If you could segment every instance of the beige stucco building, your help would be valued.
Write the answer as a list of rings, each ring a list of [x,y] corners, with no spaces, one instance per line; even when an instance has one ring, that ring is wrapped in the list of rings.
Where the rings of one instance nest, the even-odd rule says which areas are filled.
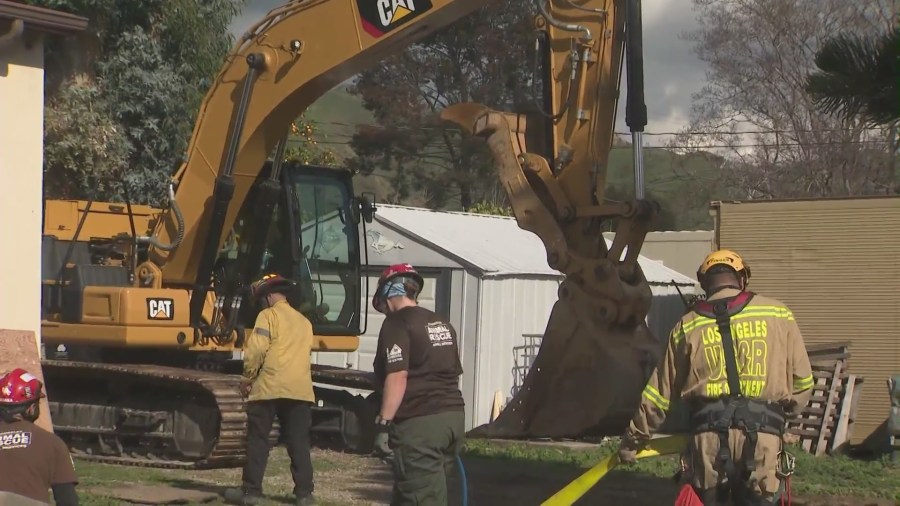
[[[4,0],[0,0],[0,217],[0,237],[3,241],[4,261],[0,263],[0,284],[3,288],[0,304],[0,329],[30,331],[39,337],[41,293],[41,263],[44,76],[44,41],[47,36],[66,36],[86,29],[88,20],[78,16]]]
[[[714,231],[710,230],[694,230],[690,231],[656,231],[648,233],[641,249],[641,254],[647,258],[661,262],[666,267],[682,274],[690,278],[695,279],[697,269],[705,256],[716,249]],[[616,237],[614,233],[608,232],[603,234],[609,241]],[[699,282],[694,284],[699,290]]]

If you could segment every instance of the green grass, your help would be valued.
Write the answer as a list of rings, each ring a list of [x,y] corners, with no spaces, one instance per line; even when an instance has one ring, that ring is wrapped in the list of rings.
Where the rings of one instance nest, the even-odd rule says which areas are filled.
[[[616,440],[609,440],[594,446],[582,445],[578,448],[511,442],[490,442],[482,440],[469,440],[463,458],[469,474],[470,489],[486,494],[491,501],[513,484],[544,480],[545,484],[529,483],[528,497],[546,497],[616,450]],[[797,469],[792,484],[794,496],[803,497],[838,496],[860,499],[892,499],[900,502],[900,465],[887,460],[858,460],[847,457],[813,457],[796,448],[792,453],[796,456]],[[317,491],[321,505],[351,506],[383,502],[391,486],[387,467],[373,459],[334,452],[316,450],[313,457]],[[111,466],[76,460],[82,504],[95,506],[121,504],[88,491],[100,487],[112,487],[130,484],[158,484],[217,492],[239,483],[240,470],[184,471]],[[676,457],[668,456],[641,460],[634,466],[619,466],[599,485],[605,489],[600,495],[611,493],[614,488],[673,486],[671,478],[677,469]],[[289,502],[292,485],[286,454],[281,447],[272,452],[264,485],[271,504]],[[225,504],[219,500],[204,504]]]
[[[871,460],[864,460],[843,456],[829,456],[815,457],[794,446],[788,450],[796,457],[796,469],[792,482],[792,489],[795,495],[855,496],[865,498],[882,498],[900,501],[900,462],[893,462],[887,457]],[[616,451],[618,441],[610,439],[589,450],[575,449],[560,447],[535,446],[525,443],[505,443],[501,445],[481,440],[472,440],[467,443],[467,453],[472,456],[502,460],[539,462],[575,465],[586,470]],[[677,471],[678,465],[675,455],[639,460],[634,466],[620,466],[616,470],[647,474],[661,478],[670,478]]]

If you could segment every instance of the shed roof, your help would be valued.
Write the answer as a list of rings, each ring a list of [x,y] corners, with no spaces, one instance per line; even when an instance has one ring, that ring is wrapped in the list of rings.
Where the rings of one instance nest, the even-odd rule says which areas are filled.
[[[449,256],[464,265],[478,270],[486,277],[513,275],[528,275],[561,276],[560,272],[550,268],[547,262],[545,248],[538,236],[519,227],[516,218],[459,212],[450,212],[383,204],[379,204],[375,217],[380,223],[404,232]],[[649,282],[655,285],[671,285],[673,281],[680,286],[694,286],[693,280],[651,259],[640,255],[639,263]]]

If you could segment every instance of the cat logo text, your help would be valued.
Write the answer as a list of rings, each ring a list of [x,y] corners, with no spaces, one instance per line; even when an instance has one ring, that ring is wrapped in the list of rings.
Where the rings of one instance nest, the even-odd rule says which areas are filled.
[[[174,320],[174,300],[166,298],[147,298],[147,316],[148,320]]]
[[[432,0],[357,0],[363,27],[367,33],[374,37],[380,37],[417,17],[432,8]]]

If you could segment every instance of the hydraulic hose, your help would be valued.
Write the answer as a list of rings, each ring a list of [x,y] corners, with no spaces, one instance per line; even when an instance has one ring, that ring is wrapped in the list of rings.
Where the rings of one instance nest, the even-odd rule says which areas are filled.
[[[148,244],[165,251],[173,251],[180,244],[184,237],[185,233],[185,221],[182,213],[175,198],[173,185],[170,183],[168,190],[168,195],[171,208],[175,216],[177,225],[176,235],[172,243],[168,244],[163,244],[155,236],[144,236],[137,238],[137,243]]]
[[[462,493],[462,505],[467,506],[468,502],[467,503],[468,495],[467,480],[464,466],[462,460],[458,454],[456,460],[460,473],[461,477]]]

